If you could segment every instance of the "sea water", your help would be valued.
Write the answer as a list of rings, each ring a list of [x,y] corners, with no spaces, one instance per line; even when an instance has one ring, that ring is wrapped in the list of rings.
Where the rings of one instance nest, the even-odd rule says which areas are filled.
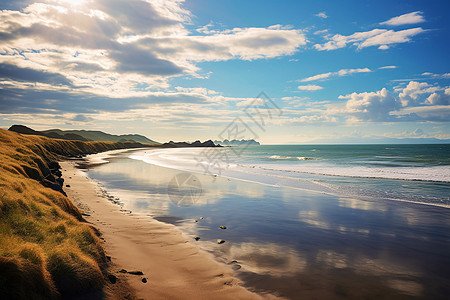
[[[180,149],[164,149],[150,152],[144,151],[135,154],[131,157],[161,166],[195,172],[227,176],[227,177],[275,185],[309,189],[337,194],[392,199],[442,205],[450,205],[450,145],[443,145],[289,145],[255,146],[216,149],[211,151],[222,152],[218,155],[213,155],[200,148]],[[218,160],[210,159],[217,156]]]

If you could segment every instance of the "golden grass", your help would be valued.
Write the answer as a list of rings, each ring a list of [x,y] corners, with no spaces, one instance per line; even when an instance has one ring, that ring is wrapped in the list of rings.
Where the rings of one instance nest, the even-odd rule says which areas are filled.
[[[82,217],[79,211],[66,196],[39,183],[49,174],[49,163],[58,159],[60,155],[75,155],[98,152],[107,150],[143,146],[136,143],[89,142],[59,140],[36,136],[26,136],[0,129],[0,294],[2,299],[49,299],[101,291],[104,281],[100,266],[106,262],[104,251],[97,237],[89,226],[82,223]]]

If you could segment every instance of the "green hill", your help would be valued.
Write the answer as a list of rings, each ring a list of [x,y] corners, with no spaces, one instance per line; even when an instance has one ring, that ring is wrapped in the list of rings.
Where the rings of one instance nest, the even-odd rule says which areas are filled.
[[[67,134],[74,134],[82,137],[88,140],[95,141],[105,141],[118,142],[131,141],[148,144],[153,144],[158,142],[152,140],[142,135],[135,134],[117,135],[109,134],[101,131],[79,130],[68,130],[52,129],[50,130],[40,131],[46,134],[50,134],[55,133],[59,135],[63,136]]]
[[[117,135],[109,134],[101,131],[81,130],[67,130],[53,129],[41,131],[37,131],[25,126],[21,125],[13,125],[8,130],[16,132],[23,134],[44,136],[52,138],[70,140],[93,141],[123,142],[135,142],[145,144],[160,144],[142,135],[135,134]]]

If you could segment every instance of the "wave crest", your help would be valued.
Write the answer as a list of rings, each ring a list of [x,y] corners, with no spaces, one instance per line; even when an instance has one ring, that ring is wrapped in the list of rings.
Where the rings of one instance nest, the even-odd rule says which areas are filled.
[[[314,160],[314,158],[310,157],[293,157],[287,156],[273,155],[269,157],[270,159],[281,160]]]

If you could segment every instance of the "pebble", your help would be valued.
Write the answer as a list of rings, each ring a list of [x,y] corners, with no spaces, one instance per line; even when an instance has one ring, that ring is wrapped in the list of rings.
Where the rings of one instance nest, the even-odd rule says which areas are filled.
[[[117,277],[115,275],[109,274],[108,277],[109,281],[113,284],[115,284],[117,281]]]
[[[221,226],[218,228],[223,229],[227,229],[227,227],[225,226]]]
[[[144,275],[142,271],[128,271],[129,274],[136,275]]]
[[[200,240],[200,237],[196,237],[194,238],[196,241]]]
[[[142,282],[145,283],[147,283],[147,279],[146,278],[142,278]]]
[[[217,242],[218,244],[222,244],[225,243],[225,240],[218,239]]]

